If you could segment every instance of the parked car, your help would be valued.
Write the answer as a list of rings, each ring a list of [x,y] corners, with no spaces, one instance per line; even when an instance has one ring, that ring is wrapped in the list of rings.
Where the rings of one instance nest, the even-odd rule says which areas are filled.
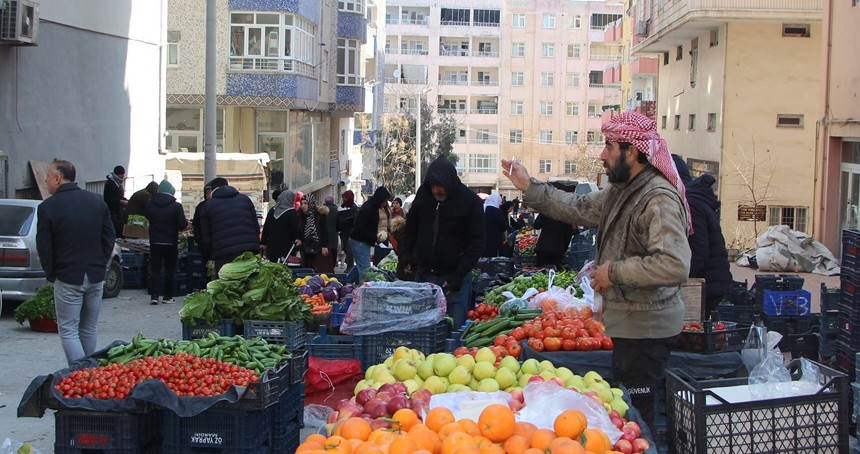
[[[24,301],[33,295],[39,287],[46,283],[46,274],[42,268],[36,247],[37,215],[37,208],[41,200],[0,199],[0,293],[2,297],[1,301]],[[115,244],[111,259],[108,264],[104,288],[104,298],[116,297],[122,288],[121,249]]]

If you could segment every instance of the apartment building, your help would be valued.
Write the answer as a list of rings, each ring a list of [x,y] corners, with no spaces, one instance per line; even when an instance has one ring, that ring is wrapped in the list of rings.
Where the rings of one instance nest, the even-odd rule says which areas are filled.
[[[362,48],[367,36],[364,0],[282,2],[271,0],[230,0],[218,2],[217,17],[217,148],[218,153],[264,154],[269,189],[284,187],[323,195],[340,193],[340,181],[348,180],[349,153],[352,149],[353,114],[364,110],[365,96]],[[196,0],[170,0],[167,33],[168,48],[166,118],[166,149],[170,152],[203,152],[205,73],[205,11]]]
[[[515,195],[513,188],[500,173],[499,159],[514,157],[524,162],[538,178],[593,178],[597,175],[577,175],[577,160],[586,156],[593,163],[601,145],[600,127],[604,106],[619,105],[618,84],[605,83],[603,71],[607,62],[620,60],[620,45],[603,43],[605,26],[621,17],[621,2],[520,1],[471,0],[458,4],[431,4],[417,0],[388,0],[386,7],[385,63],[384,68],[385,112],[413,113],[423,95],[439,112],[455,116],[458,123],[454,152],[459,156],[458,171],[464,183],[478,191],[500,190],[505,195]]]
[[[816,122],[820,113],[823,0],[639,0],[632,5],[632,28],[642,39],[631,48],[633,56],[659,54],[656,118],[660,134],[666,138],[671,151],[684,157],[695,175],[705,171],[715,176],[721,207],[721,226],[729,246],[752,246],[754,239],[770,225],[785,224],[796,230],[812,234],[817,172]]]
[[[621,46],[621,60],[608,65],[604,71],[604,82],[621,84],[620,105],[622,111],[636,111],[654,119],[656,114],[656,97],[658,56],[640,55],[631,55],[631,47],[640,43],[647,34],[647,22],[639,21],[637,29],[632,28],[635,22],[629,14],[625,14],[622,18],[607,26],[605,30],[604,42]],[[625,0],[624,11],[631,11],[634,0]]]

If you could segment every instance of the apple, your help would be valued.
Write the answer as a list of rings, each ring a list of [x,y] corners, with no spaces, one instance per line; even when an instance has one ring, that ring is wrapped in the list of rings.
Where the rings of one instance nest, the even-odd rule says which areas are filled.
[[[533,375],[528,379],[528,383],[541,383],[545,381],[544,378],[539,375]]]
[[[349,399],[342,399],[337,402],[335,409],[336,411],[340,411],[344,408],[352,403]]]
[[[393,386],[397,394],[405,394],[408,392],[405,383],[399,381],[393,384]]]
[[[602,401],[599,396],[596,392],[591,390],[588,390],[582,393],[582,394],[586,396],[594,399],[601,403],[602,406]]]
[[[635,432],[637,438],[640,437],[642,432],[640,427],[639,424],[633,421],[629,421],[623,426],[626,427],[631,427]]]
[[[508,402],[509,407],[512,411],[516,412],[520,410],[525,406],[524,403],[519,401],[520,400],[513,399]]]
[[[397,394],[398,393],[397,388],[393,385],[395,384],[386,383],[382,385],[379,387],[378,392],[384,392],[388,393],[392,396]]]
[[[432,396],[432,392],[425,388],[423,388],[416,391],[410,396],[413,401],[415,400],[425,402],[429,402]]]
[[[639,453],[645,452],[650,446],[650,443],[646,439],[642,438],[636,438],[633,442],[633,451]]]
[[[621,418],[621,416],[618,412],[618,411],[613,409],[609,414],[609,416],[610,418],[615,417]]]
[[[616,444],[614,448],[615,450],[620,452],[624,454],[632,454],[634,449],[632,443],[628,440],[624,439],[620,439]]]
[[[370,400],[376,397],[377,391],[372,388],[365,388],[358,393],[355,397],[357,404],[363,406]]]
[[[524,402],[524,395],[522,389],[516,388],[518,389],[511,389],[509,392],[514,400],[518,401],[522,403]]]
[[[397,393],[393,393],[386,391],[378,391],[375,397],[376,398],[385,402],[387,402]],[[380,389],[382,389],[381,386]]]
[[[335,412],[330,413],[327,418],[327,423],[330,424],[334,423],[338,420],[339,412],[337,411],[333,411]]]
[[[365,407],[365,411],[370,417],[375,419],[382,417],[387,416],[387,403],[381,400],[377,399],[371,399]]]
[[[552,377],[550,381],[551,381],[557,384],[562,388],[566,387],[565,386],[563,380],[557,377]]]
[[[388,414],[393,415],[397,411],[403,408],[409,408],[410,405],[409,401],[406,397],[401,395],[393,396],[392,399],[388,401],[386,407]]]
[[[629,427],[622,427],[621,432],[622,430],[622,434],[621,438],[630,441],[631,443],[638,437],[635,432],[635,430]]]
[[[620,430],[624,426],[624,422],[621,418],[617,416],[614,416],[610,418],[614,426]]]
[[[383,419],[374,419],[371,423],[371,428],[372,430],[383,429],[389,429],[391,424],[387,421]]]
[[[412,400],[409,406],[420,418],[427,412],[428,403],[422,401]]]

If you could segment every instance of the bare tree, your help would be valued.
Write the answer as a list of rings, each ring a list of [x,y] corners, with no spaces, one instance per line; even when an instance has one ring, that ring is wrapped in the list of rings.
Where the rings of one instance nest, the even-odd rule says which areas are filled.
[[[578,142],[567,148],[564,153],[564,159],[573,161],[575,168],[572,176],[578,180],[584,180],[591,181],[595,180],[598,175],[604,172],[604,168],[600,159],[600,149],[584,142]]]
[[[749,155],[738,142],[739,160],[727,153],[725,157],[734,170],[726,174],[728,180],[727,183],[742,187],[746,195],[734,201],[741,206],[750,206],[753,211],[749,219],[753,224],[753,242],[759,235],[759,222],[764,220],[758,215],[759,207],[764,207],[772,197],[772,188],[771,184],[774,172],[774,165],[771,160],[770,149],[766,150],[764,156],[760,157],[757,153],[754,136],[752,142],[752,150]]]

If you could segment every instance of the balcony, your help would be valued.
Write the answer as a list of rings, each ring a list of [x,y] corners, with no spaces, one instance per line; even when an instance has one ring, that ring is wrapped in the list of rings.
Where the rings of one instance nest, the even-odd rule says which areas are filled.
[[[467,80],[447,79],[440,79],[438,83],[440,84],[438,85],[455,85],[466,86],[470,84]]]
[[[485,57],[498,58],[501,54],[497,51],[474,51],[470,54],[474,57]]]
[[[630,69],[631,77],[638,77],[656,76],[658,73],[658,67],[659,65],[658,58],[650,57],[638,57],[630,63]]]
[[[623,37],[623,27],[622,20],[618,20],[604,27],[604,37],[603,42],[608,43],[620,43]]]
[[[620,89],[620,84],[618,83],[592,83],[590,82],[588,86],[590,87],[588,88],[603,89]]]
[[[429,50],[421,48],[401,48],[400,50],[400,54],[403,55],[429,55]]]
[[[472,86],[498,86],[499,84],[498,80],[473,80],[471,83]]]
[[[589,56],[590,60],[605,61],[621,61],[621,54],[603,53],[598,52],[596,53],[592,52]]]
[[[489,115],[494,115],[498,114],[498,108],[476,108],[474,109],[470,109],[468,113],[470,114]]]
[[[474,138],[470,138],[469,143],[474,144],[497,144],[498,142],[498,138],[496,137],[472,137]]]
[[[643,41],[633,48],[633,52],[663,52],[672,50],[678,43],[689,39],[705,28],[690,25],[700,21],[709,27],[719,23],[738,20],[753,21],[779,21],[783,22],[800,21],[822,21],[825,0],[677,0],[657,11],[656,15],[650,19],[651,23],[641,30],[637,30],[637,35],[644,37]]]
[[[387,77],[384,79],[386,84],[400,84],[423,85],[428,85],[428,79],[411,79],[391,77]]]
[[[267,72],[288,73],[310,77],[314,77],[314,65],[291,58],[280,57],[244,56],[231,56],[229,59],[229,70],[237,72]]]

